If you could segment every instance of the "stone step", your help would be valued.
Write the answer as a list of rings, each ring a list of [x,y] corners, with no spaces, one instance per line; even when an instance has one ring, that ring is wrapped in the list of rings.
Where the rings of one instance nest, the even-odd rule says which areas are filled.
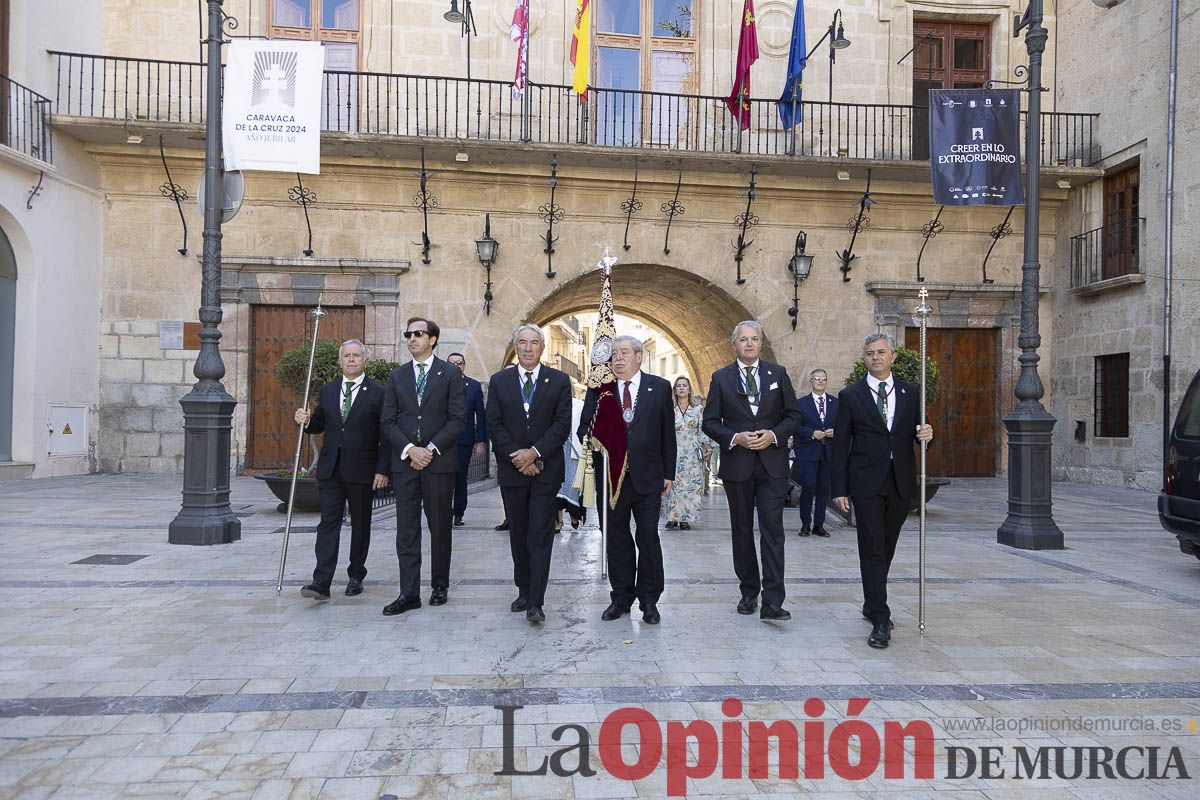
[[[32,463],[20,462],[0,462],[0,480],[10,480],[23,479],[31,477],[34,466]]]

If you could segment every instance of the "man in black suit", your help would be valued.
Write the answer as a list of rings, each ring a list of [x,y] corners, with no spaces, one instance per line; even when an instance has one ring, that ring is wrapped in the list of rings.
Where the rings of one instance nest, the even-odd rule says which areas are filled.
[[[867,644],[879,650],[888,646],[892,627],[890,609],[887,603],[887,579],[899,536],[917,486],[914,443],[932,441],[933,427],[919,425],[920,387],[894,378],[890,370],[896,356],[893,338],[877,332],[864,339],[864,360],[868,375],[840,392],[837,435],[834,439],[831,474],[833,502],[844,513],[848,513],[851,501],[854,507],[864,599],[862,615],[873,623]]]
[[[464,517],[468,502],[468,472],[473,457],[479,457],[484,454],[487,440],[484,401],[480,382],[465,375],[465,355],[456,352],[449,355],[446,360],[463,372],[466,404],[466,424],[463,432],[458,439],[458,466],[455,483],[453,505],[453,527],[460,527],[464,525]]]
[[[800,414],[797,430],[793,437],[795,456],[792,467],[791,480],[801,487],[799,504],[801,521],[800,537],[807,537],[811,534],[821,537],[830,536],[823,526],[830,497],[830,455],[834,437],[838,404],[837,399],[826,394],[827,372],[818,368],[811,371],[809,380],[812,392],[799,398],[798,403]]]
[[[383,609],[383,615],[395,615],[420,607],[421,537],[420,515],[423,507],[430,533],[432,606],[447,603],[451,553],[451,508],[455,473],[457,469],[457,439],[466,424],[465,388],[459,369],[433,355],[440,332],[437,324],[422,317],[409,318],[404,336],[412,361],[391,371],[385,393],[382,426],[391,448],[391,464],[396,497],[397,536],[396,544],[400,575],[400,595]]]
[[[339,552],[340,535],[345,507],[349,504],[351,520],[351,543],[346,596],[362,594],[366,570],[365,563],[369,549],[373,490],[386,486],[390,454],[381,445],[380,419],[384,392],[382,385],[366,379],[364,372],[367,361],[364,344],[355,338],[341,344],[338,359],[343,376],[320,387],[316,410],[297,409],[293,418],[310,434],[324,434],[317,465],[317,474],[321,511],[315,542],[316,566],[311,583],[300,589],[304,597],[328,601]]]
[[[611,602],[600,618],[605,621],[613,621],[630,612],[634,598],[638,599],[645,623],[658,625],[662,618],[656,605],[666,585],[658,526],[662,498],[669,493],[675,476],[677,450],[670,383],[662,378],[641,372],[644,345],[633,336],[615,336],[612,341],[612,370],[616,376],[615,389],[627,430],[627,473],[617,495],[616,505],[609,510],[606,551],[611,590]],[[599,397],[598,389],[590,389],[585,399],[578,435],[582,441],[587,437]],[[597,480],[597,504],[607,503],[609,498],[601,496],[600,484]],[[636,523],[636,541],[630,526],[631,516]],[[598,455],[595,460],[597,472],[604,468]]]
[[[571,383],[567,374],[539,363],[546,343],[540,327],[526,323],[516,329],[512,340],[519,364],[496,373],[490,378],[487,405],[488,426],[498,461],[498,480],[509,525],[509,538],[518,595],[509,608],[514,612],[525,611],[529,622],[540,623],[546,619],[543,608],[555,531],[556,494],[564,480],[563,446],[571,429]]]
[[[789,489],[786,441],[794,432],[799,415],[795,393],[785,368],[759,359],[763,337],[760,323],[750,320],[738,324],[730,337],[737,360],[712,374],[701,430],[720,445],[719,475],[724,485],[729,507],[734,567],[740,582],[741,598],[736,610],[745,616],[754,612],[761,589],[762,596],[761,620],[788,620],[792,615],[782,607],[785,596],[783,507]],[[754,515],[757,508],[762,551],[761,577],[753,536]]]

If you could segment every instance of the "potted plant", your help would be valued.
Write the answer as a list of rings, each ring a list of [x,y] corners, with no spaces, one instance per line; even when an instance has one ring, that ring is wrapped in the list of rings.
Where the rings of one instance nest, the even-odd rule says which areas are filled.
[[[918,351],[901,346],[896,349],[896,359],[892,366],[892,374],[899,379],[916,385],[920,384],[920,355]],[[936,402],[939,392],[939,372],[936,360],[926,359],[926,399],[928,403]],[[865,377],[867,373],[864,361],[861,357],[856,361],[843,386],[852,385]],[[950,483],[949,479],[941,478],[927,477],[925,483],[925,496],[926,502],[932,499],[940,487]],[[919,506],[919,498],[914,498],[911,511],[915,511]]]
[[[275,368],[276,379],[283,388],[291,393],[299,406],[303,398],[310,350],[308,345],[301,345],[282,354]],[[340,374],[338,359],[338,346],[334,341],[323,340],[317,342],[313,357],[312,375],[308,393],[310,404],[315,404],[317,393],[322,385],[336,379]],[[314,438],[309,436],[310,463],[307,467],[301,466],[297,476],[294,509],[300,511],[320,511],[317,481],[312,475],[320,452]],[[253,477],[265,482],[280,502],[277,511],[285,513],[292,476],[291,465],[276,470],[258,474]],[[385,383],[391,370],[398,365],[394,362],[380,360],[367,362],[366,378]]]

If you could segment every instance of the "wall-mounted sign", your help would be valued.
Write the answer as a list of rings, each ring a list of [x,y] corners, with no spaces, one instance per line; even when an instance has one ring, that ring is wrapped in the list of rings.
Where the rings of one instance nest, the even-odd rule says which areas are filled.
[[[277,40],[235,40],[231,43],[225,74],[223,116],[223,142],[225,166],[228,170],[257,170],[319,174],[321,114],[320,100],[323,74],[324,54],[321,43]]]

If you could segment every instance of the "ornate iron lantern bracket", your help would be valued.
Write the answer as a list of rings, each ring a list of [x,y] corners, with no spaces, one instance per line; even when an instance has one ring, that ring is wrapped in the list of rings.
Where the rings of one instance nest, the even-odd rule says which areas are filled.
[[[561,222],[565,215],[565,210],[554,201],[558,181],[557,176],[558,163],[556,156],[551,160],[550,193],[550,202],[539,207],[539,215],[542,220],[547,223],[547,231],[541,238],[545,245],[544,252],[547,256],[547,269],[545,274],[548,279],[552,279],[557,276],[553,269],[552,258],[555,251],[554,246],[558,239],[553,234],[554,223]]]
[[[664,243],[663,252],[665,256],[670,254],[669,242],[670,230],[674,217],[683,215],[685,211],[685,207],[678,201],[681,186],[682,174],[681,168],[678,174],[676,187],[673,199],[661,205],[660,211],[667,216],[667,224],[664,239]]]
[[[944,230],[945,226],[940,220],[940,216],[944,209],[944,205],[939,207],[938,211],[934,218],[923,226],[921,230],[921,234],[924,240],[919,252],[917,260],[917,273],[916,280],[919,282],[924,282],[924,278],[921,271],[921,263],[923,254],[930,239],[934,238]]]
[[[413,196],[413,205],[421,209],[423,218],[423,227],[421,240],[422,250],[422,263],[428,266],[431,262],[429,255],[432,246],[429,234],[428,214],[430,209],[439,207],[439,203],[436,197],[428,189],[428,173],[425,163],[425,153],[422,147],[421,154],[421,168],[419,172],[419,191]]]
[[[868,170],[867,187],[857,204],[858,208],[857,215],[849,219],[846,227],[851,233],[851,238],[848,247],[844,250],[836,254],[842,262],[840,270],[843,274],[843,282],[850,282],[848,274],[851,269],[851,262],[860,257],[852,253],[858,233],[870,227],[871,221],[865,212],[876,202],[870,197],[871,171]]]
[[[27,210],[32,210],[34,198],[38,196],[42,193],[42,187],[44,179],[44,170],[39,170],[39,176],[37,184],[32,187],[28,195],[26,205]]]
[[[178,184],[174,183],[165,156],[163,135],[159,134],[160,155],[167,181],[159,187],[160,192],[164,197],[172,200],[176,204],[183,230],[183,240],[182,247],[177,250],[181,255],[187,255],[188,228],[181,204],[189,198],[186,190]]]
[[[299,173],[296,173],[297,185],[288,190],[288,198],[303,208],[308,235],[308,245],[303,254],[309,257],[313,256],[312,241],[312,229],[308,210],[310,205],[315,205],[317,198],[316,192],[303,186],[302,180]]]
[[[750,171],[750,179],[747,194],[746,210],[735,218],[734,223],[740,230],[737,241],[733,243],[736,250],[735,261],[737,270],[736,283],[740,286],[746,282],[741,273],[741,267],[745,250],[754,242],[745,240],[747,231],[759,224],[759,217],[751,213],[752,205],[756,195],[755,184],[757,171],[756,166],[752,165]]]
[[[628,241],[628,233],[632,215],[643,209],[643,202],[636,197],[638,182],[638,167],[635,159],[635,172],[632,193],[630,197],[621,203],[620,209],[625,212],[627,216],[624,236],[623,249],[627,251],[632,248]]]
[[[995,282],[988,277],[986,267],[989,258],[994,248],[1000,239],[1004,238],[1013,232],[1012,226],[1008,223],[1011,217],[1015,206],[1010,206],[1004,219],[1000,224],[995,226],[991,229],[990,236],[992,241],[982,262],[982,283],[991,284]]]

